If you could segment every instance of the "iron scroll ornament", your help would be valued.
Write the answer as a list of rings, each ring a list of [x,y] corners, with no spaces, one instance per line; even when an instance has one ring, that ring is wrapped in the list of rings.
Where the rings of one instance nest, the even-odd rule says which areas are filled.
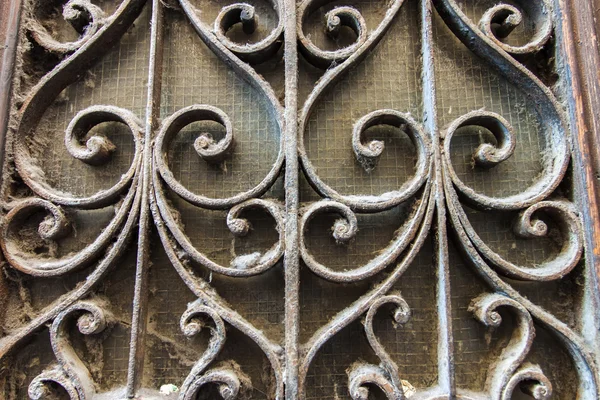
[[[193,272],[199,265],[217,274],[245,278],[280,266],[286,252],[286,204],[263,197],[288,163],[284,156],[286,113],[269,84],[256,71],[253,65],[276,55],[284,35],[285,4],[276,0],[272,5],[278,16],[277,26],[260,42],[247,46],[232,42],[225,33],[237,22],[249,33],[261,22],[253,6],[241,2],[224,7],[212,25],[205,22],[189,0],[180,0],[177,4],[204,43],[263,97],[282,136],[276,162],[261,182],[250,190],[225,198],[213,198],[193,192],[177,181],[169,168],[168,151],[170,141],[185,126],[196,121],[212,121],[222,125],[226,133],[220,141],[204,134],[194,140],[194,149],[205,162],[218,163],[235,153],[236,133],[227,114],[213,105],[195,104],[175,112],[154,129],[128,110],[113,106],[93,106],[78,112],[65,132],[65,146],[73,158],[93,166],[109,163],[114,144],[102,136],[86,137],[92,128],[103,122],[114,121],[127,125],[136,147],[131,167],[112,187],[82,198],[51,188],[31,155],[27,141],[35,132],[46,108],[108,44],[121,37],[139,14],[145,1],[125,0],[109,17],[87,0],[69,0],[63,14],[81,35],[75,42],[60,43],[34,23],[32,38],[47,50],[63,55],[62,61],[35,86],[20,109],[14,147],[14,160],[17,172],[35,196],[11,203],[2,223],[2,249],[10,267],[33,277],[59,276],[94,265],[85,282],[56,300],[33,320],[0,340],[0,358],[5,358],[26,339],[50,322],[50,339],[57,361],[29,384],[29,397],[43,399],[51,383],[63,386],[72,399],[93,399],[97,390],[83,362],[70,345],[66,325],[76,319],[81,334],[99,334],[112,322],[109,303],[92,298],[93,289],[119,259],[144,213],[149,213],[167,254],[177,273],[198,299],[189,304],[179,323],[185,336],[194,336],[206,325],[212,334],[207,349],[182,382],[179,399],[193,399],[205,385],[216,385],[223,399],[239,398],[250,379],[231,362],[215,366],[215,361],[225,344],[227,328],[237,330],[255,342],[267,358],[274,381],[273,398],[304,398],[307,373],[321,347],[351,322],[364,318],[365,335],[380,365],[356,363],[348,371],[348,394],[354,399],[368,399],[370,388],[377,387],[390,399],[407,399],[396,365],[374,333],[373,319],[378,310],[394,305],[393,320],[401,325],[410,319],[410,305],[392,289],[422,248],[440,207],[445,207],[458,244],[492,291],[473,300],[470,310],[481,323],[496,328],[502,321],[498,308],[507,309],[516,316],[517,325],[507,349],[490,368],[484,393],[457,392],[461,398],[509,399],[517,385],[536,399],[549,399],[553,386],[539,366],[526,362],[537,324],[554,333],[571,354],[581,382],[578,398],[591,399],[600,396],[596,363],[592,348],[582,335],[519,293],[503,277],[528,281],[560,280],[580,262],[583,252],[583,232],[576,205],[552,194],[564,178],[569,161],[568,126],[562,109],[551,90],[514,57],[540,50],[552,36],[551,4],[542,0],[521,5],[536,18],[537,31],[529,43],[522,46],[508,46],[501,40],[525,17],[512,4],[490,7],[478,25],[471,21],[453,0],[431,1],[445,22],[466,46],[526,91],[544,117],[540,132],[547,137],[552,156],[544,159],[543,171],[533,184],[515,196],[495,198],[468,187],[455,173],[450,157],[453,134],[463,126],[477,126],[492,132],[497,144],[483,144],[474,150],[473,159],[479,168],[492,168],[512,156],[519,135],[501,115],[480,110],[467,113],[444,129],[434,132],[403,110],[381,109],[357,119],[353,132],[348,132],[348,143],[366,173],[375,169],[386,145],[380,141],[365,142],[364,132],[372,126],[389,125],[404,130],[417,150],[414,176],[395,191],[369,196],[340,194],[319,177],[304,147],[307,122],[323,95],[351,68],[362,61],[381,40],[403,4],[402,0],[392,1],[377,28],[370,30],[358,9],[339,5],[325,15],[325,31],[332,37],[345,25],[356,33],[356,42],[336,52],[319,49],[302,30],[308,16],[329,2],[306,0],[297,7],[297,45],[308,62],[326,70],[299,111],[297,156],[308,182],[324,199],[307,205],[297,213],[299,256],[311,271],[323,279],[339,283],[358,282],[388,272],[371,289],[313,333],[307,342],[299,344],[298,387],[287,387],[284,383],[291,367],[285,362],[285,346],[271,339],[222,299],[210,284]],[[267,252],[221,265],[195,248],[179,224],[167,196],[170,191],[197,208],[227,210],[226,225],[234,236],[247,236],[252,227],[242,214],[250,208],[264,210],[275,222],[278,239]],[[324,212],[340,215],[331,232],[340,244],[351,240],[359,229],[357,213],[379,213],[400,205],[411,205],[408,217],[391,242],[370,262],[351,270],[335,271],[313,258],[305,240],[312,219]],[[564,243],[559,254],[539,267],[516,265],[495,252],[477,235],[461,203],[465,202],[483,210],[519,210],[514,232],[529,239],[548,235],[550,225],[539,217],[541,210],[559,227]],[[38,236],[51,242],[69,234],[68,209],[95,210],[113,204],[117,213],[95,241],[78,253],[50,261],[24,255],[18,251],[18,227],[33,213],[43,211],[49,216],[39,225]],[[440,386],[415,393],[417,399],[448,398]],[[153,1],[153,7],[163,7],[161,1]]]

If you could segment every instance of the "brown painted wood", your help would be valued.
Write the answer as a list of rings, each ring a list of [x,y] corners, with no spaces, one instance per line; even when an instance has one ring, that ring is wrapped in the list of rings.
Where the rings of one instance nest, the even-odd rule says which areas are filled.
[[[600,0],[560,0],[563,16],[563,35],[565,43],[565,51],[571,79],[573,102],[572,113],[574,117],[575,128],[575,149],[579,154],[581,173],[585,198],[583,199],[584,219],[587,229],[591,229],[588,258],[590,256],[597,272],[596,276],[600,278],[600,202],[599,198],[600,188],[600,111],[600,55],[597,36],[597,21],[595,17],[599,12]]]

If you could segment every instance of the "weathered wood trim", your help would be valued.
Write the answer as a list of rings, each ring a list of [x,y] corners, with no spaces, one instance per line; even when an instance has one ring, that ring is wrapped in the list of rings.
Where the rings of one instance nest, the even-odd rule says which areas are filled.
[[[579,167],[582,171],[576,171],[582,182],[582,196],[583,216],[588,236],[588,260],[591,266],[595,267],[597,277],[600,278],[600,168],[600,57],[596,29],[595,13],[593,1],[600,5],[600,0],[559,0],[562,10],[562,35],[564,43],[564,50],[569,71],[570,85],[572,89],[572,107],[571,114],[574,119],[574,147],[579,159]]]

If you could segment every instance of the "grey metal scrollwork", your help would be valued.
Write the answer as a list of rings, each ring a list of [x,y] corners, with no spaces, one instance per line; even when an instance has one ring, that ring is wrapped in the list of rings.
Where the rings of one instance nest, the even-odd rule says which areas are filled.
[[[179,326],[186,338],[199,337],[204,328],[211,333],[205,349],[179,384],[179,400],[194,400],[210,386],[224,399],[245,398],[252,382],[234,360],[220,361],[228,333],[233,330],[250,339],[265,356],[272,386],[269,396],[278,399],[306,399],[309,369],[325,344],[351,324],[362,319],[366,339],[378,362],[357,361],[347,369],[348,395],[353,399],[367,400],[375,389],[390,399],[510,399],[517,388],[536,399],[550,399],[554,387],[539,365],[528,362],[537,327],[549,331],[570,354],[580,382],[576,399],[588,400],[600,398],[600,383],[595,346],[578,328],[570,326],[520,292],[515,281],[536,282],[559,281],[585,263],[585,234],[577,202],[559,189],[572,159],[568,118],[554,91],[529,69],[525,60],[546,48],[556,35],[551,0],[513,1],[487,7],[479,21],[470,20],[456,0],[419,0],[420,9],[423,115],[412,115],[406,110],[377,106],[356,119],[343,144],[362,174],[376,174],[387,149],[385,141],[369,139],[368,129],[390,127],[405,133],[415,150],[412,175],[393,189],[374,194],[342,193],[321,176],[305,146],[312,134],[309,122],[330,91],[379,44],[408,0],[389,0],[374,26],[357,5],[323,0],[272,0],[268,2],[277,20],[261,40],[252,43],[236,42],[229,33],[236,26],[248,35],[264,27],[259,5],[249,2],[227,4],[211,17],[192,0],[124,0],[110,13],[89,0],[70,0],[63,3],[62,16],[77,34],[76,40],[61,42],[29,9],[24,29],[27,38],[53,56],[56,63],[25,95],[15,114],[15,128],[7,152],[16,177],[27,187],[27,195],[3,201],[0,248],[9,267],[35,280],[85,271],[86,277],[18,328],[6,331],[0,340],[0,360],[5,360],[28,339],[48,326],[55,362],[27,384],[30,399],[46,399],[58,384],[72,399],[106,398],[116,393],[133,398],[144,391],[139,374],[144,362],[143,342],[146,329],[150,241],[159,240],[172,267],[195,297],[181,317]],[[234,114],[213,104],[189,104],[160,119],[164,11],[168,7],[176,10],[221,62],[260,95],[279,139],[276,158],[263,177],[249,189],[219,197],[193,190],[172,171],[173,144],[178,134],[191,124],[209,122],[224,130],[222,138],[200,131],[190,144],[202,164],[220,165],[238,155],[241,138]],[[39,133],[43,115],[66,87],[72,84],[130,28],[145,6],[151,10],[151,37],[146,116],[114,105],[94,105],[78,110],[64,132],[64,147],[74,162],[95,168],[111,163],[117,144],[93,130],[106,121],[124,125],[133,140],[132,162],[111,186],[89,195],[77,195],[55,188],[29,146]],[[462,43],[525,94],[539,116],[538,133],[545,146],[538,176],[516,193],[498,197],[469,186],[453,163],[453,145],[462,129],[472,127],[491,133],[490,139],[473,149],[471,166],[486,174],[514,157],[521,134],[505,115],[481,109],[466,112],[444,127],[438,126],[436,85],[433,46],[434,10]],[[375,333],[374,319],[378,312],[391,307],[394,324],[409,332],[411,312],[405,299],[393,289],[429,239],[433,239],[437,266],[438,356],[438,382],[409,393],[395,360]],[[127,388],[102,394],[71,340],[73,320],[83,335],[98,335],[114,322],[107,303],[92,294],[126,250],[135,236],[138,246]],[[508,315],[512,318],[510,341],[488,368],[484,390],[479,393],[457,388],[454,382],[449,271],[453,268],[448,252],[448,231],[475,273],[487,284],[489,292],[473,300],[468,310],[487,328],[496,329]],[[224,226],[237,238],[256,234],[247,215],[256,209],[272,220],[277,237],[268,249],[218,262],[194,245],[175,206],[174,197],[192,207],[222,212]],[[284,338],[273,338],[226,301],[200,271],[238,280],[277,270],[282,270],[286,309]],[[311,225],[325,214],[336,216],[331,228],[332,246],[347,246],[361,230],[361,214],[386,212],[398,206],[406,209],[405,221],[368,261],[353,267],[335,268],[310,253]],[[557,252],[535,266],[510,261],[478,233],[465,206],[487,213],[512,212],[514,236],[529,240],[551,237],[560,244]],[[368,284],[368,289],[313,332],[301,332],[300,268],[334,284]],[[32,235],[47,245],[74,234],[72,220],[76,212],[114,207],[110,221],[83,249],[56,257],[23,250],[21,232],[32,215],[44,215]],[[323,33],[333,40],[349,29],[354,39],[349,45],[334,50],[322,49],[307,31],[308,20],[323,10]],[[284,93],[277,93],[257,65],[283,55]],[[299,105],[298,72],[302,58],[319,77]],[[528,17],[534,29],[526,44],[506,40]],[[316,201],[300,203],[300,170],[319,197]],[[285,200],[266,198],[278,179],[284,179]],[[586,295],[596,291],[586,283]]]

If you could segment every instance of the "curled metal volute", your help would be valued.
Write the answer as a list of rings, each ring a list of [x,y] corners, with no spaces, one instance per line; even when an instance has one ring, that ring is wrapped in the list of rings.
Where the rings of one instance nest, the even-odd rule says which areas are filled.
[[[446,159],[450,159],[451,142],[453,136],[457,130],[466,127],[483,128],[492,133],[496,140],[497,144],[484,143],[478,146],[473,155],[473,159],[476,165],[485,168],[491,168],[506,160],[513,155],[515,148],[516,142],[514,130],[508,121],[498,114],[481,110],[476,110],[462,116],[457,119],[450,125],[446,131],[444,142]]]
[[[278,204],[267,200],[254,199],[238,205],[233,210],[233,214],[229,213],[227,223],[229,228],[234,235],[243,235],[245,228],[250,229],[249,223],[245,220],[238,218],[239,214],[246,208],[257,208],[265,210],[274,217],[279,235],[278,241],[268,250],[263,253],[257,252],[235,257],[228,267],[218,264],[199,251],[192,243],[181,225],[177,222],[170,204],[167,199],[163,186],[155,172],[155,185],[156,203],[160,212],[161,220],[156,222],[164,223],[175,240],[184,251],[186,255],[197,263],[204,266],[214,272],[228,276],[237,277],[253,276],[264,272],[276,265],[283,255],[283,218]]]
[[[76,318],[79,332],[85,335],[91,335],[101,333],[112,320],[112,315],[104,309],[105,305],[101,302],[96,300],[81,300],[57,315],[50,328],[50,338],[53,351],[60,367],[66,376],[71,380],[72,384],[81,400],[91,399],[96,391],[88,369],[76,353],[71,344],[69,322]]]
[[[282,44],[283,24],[283,19],[281,15],[281,7],[278,0],[273,0],[272,5],[277,15],[278,20],[277,25],[268,35],[258,42],[252,43],[238,43],[233,41],[227,37],[227,33],[236,23],[241,23],[244,33],[251,34],[256,30],[259,22],[259,18],[254,7],[247,3],[236,3],[222,8],[214,22],[212,31],[209,26],[200,20],[194,7],[188,0],[179,0],[181,7],[188,16],[201,31],[203,36],[208,39],[212,36],[228,50],[241,60],[253,64],[258,64],[264,62],[277,53]]]
[[[360,62],[377,44],[382,38],[403,4],[403,0],[393,0],[389,5],[381,21],[377,27],[366,35],[366,39],[363,45],[358,47],[344,62],[335,66],[331,65],[317,83],[306,100],[300,114],[298,130],[299,135],[298,142],[298,152],[306,178],[313,188],[323,196],[350,206],[354,211],[371,212],[379,212],[393,207],[408,199],[414,194],[409,191],[397,190],[373,196],[369,195],[346,196],[339,193],[323,182],[309,158],[305,146],[305,136],[311,114],[318,107],[318,102],[324,93],[342,78],[343,74],[348,71],[350,67]],[[310,14],[308,8],[317,9],[326,4],[327,0],[306,0],[299,5],[298,33],[300,42],[302,36],[303,14]],[[427,166],[427,176],[431,167],[431,163],[428,159]],[[425,141],[430,149],[429,142],[429,137],[425,137]],[[299,47],[302,49],[302,42]],[[427,154],[431,154],[429,149]]]
[[[369,310],[371,304],[390,290],[415,259],[416,255],[420,252],[430,230],[435,209],[436,196],[430,195],[430,190],[431,183],[428,183],[423,200],[425,207],[426,213],[419,225],[415,240],[406,248],[406,252],[397,260],[393,270],[370,290],[346,308],[339,312],[313,334],[304,346],[303,356],[299,368],[299,387],[302,393],[304,389],[307,375],[310,365],[321,348],[326,343],[343,329],[349,325]]]
[[[189,303],[187,309],[181,317],[180,326],[183,333],[188,337],[192,337],[198,334],[201,330],[204,324],[199,318],[204,317],[209,317],[214,322],[214,328],[211,326],[211,337],[208,346],[200,358],[194,365],[190,372],[184,381],[180,391],[181,392],[180,399],[193,399],[199,389],[196,383],[211,362],[216,358],[223,347],[226,339],[226,335],[224,323],[216,311],[203,304],[199,299],[191,303]]]
[[[83,146],[81,142],[92,128],[104,122],[119,122],[127,125],[134,138],[139,137],[142,133],[142,124],[136,116],[128,110],[113,106],[100,105],[96,105],[87,108],[81,111],[72,119],[65,132],[65,145],[70,154],[74,157],[90,165],[101,165],[107,162],[111,154],[116,148],[116,147],[108,138],[96,135],[89,138]]]
[[[405,398],[402,388],[393,384],[387,371],[377,365],[357,363],[350,367],[348,374],[349,381],[348,386],[349,394],[353,400],[368,400],[369,396],[369,386],[377,386],[385,395],[388,400],[404,400]]]
[[[228,40],[226,36],[227,31],[237,23],[241,23],[243,31],[247,34],[252,34],[255,30],[257,26],[258,20],[255,9],[252,5],[245,3],[237,3],[223,8],[215,21],[215,32],[220,41]]]
[[[283,30],[283,20],[281,16],[280,0],[274,0],[273,6],[279,17],[277,28],[266,38],[259,42],[243,47],[245,54],[237,53],[228,47],[228,43],[221,42],[212,31],[212,28],[200,20],[198,10],[187,0],[178,0],[180,6],[199,36],[206,45],[217,56],[229,67],[260,94],[264,97],[268,105],[265,109],[266,114],[270,116],[276,124],[279,135],[283,130],[284,121],[283,114],[283,108],[277,96],[271,87],[262,76],[258,74],[254,68],[242,60],[242,57],[249,62],[256,57],[257,61],[264,61],[269,58],[265,52],[276,51],[281,44],[281,38]],[[277,158],[271,169],[261,182],[251,189],[226,198],[210,198],[205,196],[193,194],[177,182],[170,171],[161,171],[161,175],[174,191],[191,203],[197,206],[210,209],[227,209],[251,198],[258,198],[266,192],[280,175],[284,160],[284,141],[280,140]],[[161,165],[162,154],[155,150],[155,159],[156,165]]]
[[[516,290],[496,273],[482,257],[470,240],[461,220],[463,212],[456,194],[447,197],[448,214],[451,219],[458,240],[456,242],[480,275],[491,288],[498,293],[502,293],[525,307],[541,326],[548,330],[569,352],[580,382],[578,392],[579,396],[586,399],[594,399],[598,397],[598,386],[595,354],[586,340],[577,332],[543,308],[533,303],[526,297]],[[455,193],[449,188],[452,184],[448,179],[444,179],[446,193]]]
[[[493,329],[498,328],[503,321],[498,309],[505,306],[515,317],[515,326],[509,342],[503,349],[499,357],[490,365],[486,383],[486,390],[493,399],[503,399],[503,395],[512,377],[524,361],[531,348],[535,333],[532,317],[525,307],[516,301],[501,294],[495,293],[491,294],[487,293],[480,296],[472,301],[468,310],[473,314],[475,318],[485,325]]]
[[[332,270],[318,262],[310,253],[306,246],[305,239],[310,221],[318,214],[328,212],[334,212],[340,215],[342,218],[336,220],[332,229],[332,235],[338,243],[344,243],[349,241],[354,238],[358,230],[358,222],[355,213],[346,205],[330,200],[323,200],[312,204],[303,210],[302,216],[300,220],[299,230],[300,232],[299,241],[301,256],[308,267],[316,274],[328,280],[339,282],[354,280],[353,271],[336,271]]]
[[[364,169],[368,172],[375,168],[379,158],[383,152],[385,147],[384,142],[379,140],[372,140],[365,144],[363,142],[365,131],[371,127],[385,125],[391,126],[399,128],[405,132],[411,140],[416,149],[417,155],[417,162],[415,176],[423,176],[427,168],[430,150],[427,142],[426,135],[419,124],[408,114],[389,109],[382,109],[370,113],[364,116],[357,121],[354,126],[352,136],[352,146],[357,159]]]
[[[160,222],[160,214],[156,201],[151,201],[150,206],[156,222],[156,226],[162,243],[169,259],[187,287],[201,300],[190,305],[192,309],[197,305],[205,305],[230,325],[252,340],[263,352],[270,363],[274,376],[275,398],[282,400],[284,396],[282,356],[284,349],[266,337],[264,332],[256,327],[229,306],[218,295],[214,289],[205,281],[189,270],[181,261],[174,241],[170,238],[166,224]],[[193,383],[195,375],[190,374],[188,382]],[[232,368],[237,372],[240,368]]]
[[[543,221],[532,216],[537,212],[542,211],[549,215],[558,226],[562,237],[563,245],[558,255],[531,269],[530,274],[536,279],[552,280],[562,278],[576,266],[583,254],[583,232],[579,218],[572,203],[565,201],[544,201],[531,206],[519,214],[514,227],[515,232],[522,237],[531,238],[546,236],[548,232],[548,225]]]
[[[468,203],[477,208],[482,209],[515,210],[524,208],[536,203],[549,195],[556,182],[556,177],[552,171],[554,167],[548,166],[547,174],[541,174],[529,187],[520,193],[504,197],[493,197],[475,190],[464,183],[454,169],[451,158],[452,144],[452,139],[457,130],[464,127],[481,127],[494,134],[497,144],[483,143],[474,151],[473,158],[476,165],[485,168],[491,168],[511,157],[514,152],[516,142],[514,130],[508,122],[498,114],[481,110],[476,110],[457,118],[446,130],[444,136],[444,143],[443,160],[449,176],[457,191]]]
[[[1,242],[3,249],[9,250],[8,243],[15,239],[18,230],[29,217],[38,212],[45,211],[49,215],[38,225],[38,233],[41,238],[45,240],[57,240],[66,236],[70,231],[71,226],[62,208],[42,199],[36,198],[30,198],[18,202],[6,215],[2,223],[2,232],[3,234]]]
[[[265,211],[272,216],[276,223],[276,228],[280,235],[283,234],[283,219],[282,206],[274,201],[261,199],[251,199],[230,209],[227,216],[227,225],[230,231],[235,235],[241,237],[247,235],[252,226],[246,218],[240,218],[240,215],[245,211],[253,208]]]
[[[41,46],[49,51],[60,54],[73,52],[78,49],[92,37],[106,22],[105,15],[102,9],[92,3],[88,0],[70,0],[63,6],[63,18],[79,33],[80,37],[76,41],[70,42],[61,42],[52,37],[45,27],[32,16],[27,25],[32,38]]]
[[[278,25],[267,37],[260,41],[255,43],[236,43],[227,37],[227,33],[236,23],[241,23],[243,32],[250,35],[257,29],[259,22],[259,18],[254,7],[246,3],[237,3],[223,8],[217,17],[214,23],[214,33],[216,37],[225,47],[242,60],[254,64],[259,64],[271,58],[280,49],[282,41],[281,37],[283,33],[283,25],[280,14],[278,16]],[[279,13],[277,4],[274,3],[275,10]]]
[[[363,16],[357,9],[347,6],[338,6],[334,8],[326,13],[324,22],[326,35],[336,39],[343,25],[349,28],[357,35],[355,41],[351,44],[343,48],[335,50],[325,50],[318,48],[304,32],[304,25],[310,15],[319,8],[329,3],[329,0],[305,0],[299,6],[297,27],[299,48],[303,55],[311,64],[324,69],[328,68],[333,64],[339,64],[345,61],[361,47],[366,43],[368,35],[366,23]]]
[[[229,212],[227,216],[227,225],[229,229],[235,236],[242,237],[248,234],[251,228],[251,224],[247,219],[238,217],[246,210],[251,209],[257,209],[265,211],[272,216],[276,224],[276,230],[279,236],[278,241],[269,249],[263,253],[259,252],[237,256],[231,261],[230,266],[237,270],[243,270],[250,271],[257,274],[262,272],[274,265],[283,256],[284,240],[284,225],[283,214],[281,205],[273,201],[258,199],[252,199],[233,207]]]
[[[230,400],[235,399],[240,389],[240,381],[236,373],[232,369],[224,368],[217,368],[207,371],[207,367],[214,361],[224,346],[226,339],[226,334],[225,325],[217,310],[206,305],[202,300],[199,299],[190,303],[181,318],[180,325],[182,332],[188,337],[192,337],[198,334],[204,325],[204,322],[200,318],[210,318],[215,326],[211,328],[211,337],[208,345],[202,356],[194,365],[192,369],[184,381],[180,390],[179,400],[195,400],[202,386],[210,383],[219,385],[219,392],[223,399]]]
[[[553,28],[550,3],[546,0],[540,0],[538,1],[519,1],[518,5],[526,8],[527,14],[534,19],[535,31],[533,36],[526,44],[520,45],[510,45],[502,41],[519,25],[523,22],[524,18],[523,13],[516,7],[510,4],[497,4],[487,9],[479,23],[479,27],[483,33],[505,51],[510,54],[515,55],[519,55],[533,53],[541,50],[551,37]]]
[[[539,115],[539,134],[544,136],[545,147],[541,159],[542,171],[527,188],[518,193],[503,197],[495,197],[480,193],[462,183],[454,171],[449,160],[448,143],[445,143],[444,168],[449,170],[450,177],[461,194],[476,208],[503,210],[520,210],[547,198],[558,187],[566,172],[571,156],[568,145],[569,129],[563,109],[550,88],[519,62],[494,40],[486,35],[465,14],[455,0],[433,0],[434,5],[446,24],[452,31],[470,50],[496,69],[519,89],[533,106]],[[522,2],[524,8],[526,4],[538,4],[538,1]],[[542,15],[551,12],[542,5]]]
[[[262,254],[259,252],[238,256],[233,259],[230,264],[232,268],[246,270],[252,270],[258,273],[271,267],[283,256],[284,240],[284,220],[282,206],[274,201],[259,199],[252,199],[233,207],[229,212],[227,216],[227,225],[229,229],[235,236],[242,237],[248,234],[251,227],[250,221],[239,216],[246,210],[251,209],[257,209],[265,211],[272,216],[275,221],[279,239],[271,248]]]
[[[80,197],[52,188],[43,169],[29,147],[31,138],[41,134],[38,130],[38,126],[46,111],[64,89],[78,79],[83,71],[95,60],[101,57],[125,32],[131,25],[145,4],[145,0],[123,0],[112,14],[104,20],[104,24],[84,43],[76,51],[62,59],[58,65],[43,76],[25,98],[17,116],[18,125],[14,143],[14,162],[17,170],[26,185],[37,195],[58,205],[90,209],[107,206],[119,200],[124,190],[129,187],[140,162],[141,138],[135,136],[136,149],[131,168],[121,176],[117,184],[108,189],[102,190],[90,196]]]
[[[15,159],[20,175],[28,186],[39,196],[56,204],[87,209],[98,208],[109,205],[116,201],[130,185],[139,166],[143,149],[141,121],[130,111],[115,106],[95,105],[81,111],[72,119],[65,132],[65,145],[68,151],[73,157],[91,165],[100,165],[106,163],[115,148],[112,142],[105,137],[96,135],[89,138],[84,146],[81,142],[89,131],[95,126],[104,122],[118,122],[126,125],[132,135],[135,147],[133,160],[128,170],[120,176],[119,181],[110,188],[101,190],[88,197],[76,197],[72,195],[50,187],[45,180],[45,175],[27,148],[25,137],[18,136],[16,144]]]
[[[240,391],[241,383],[236,372],[232,369],[228,368],[216,368],[208,371],[204,374],[196,377],[190,385],[185,387],[182,387],[180,391],[179,400],[195,400],[197,397],[202,387],[208,384],[217,384],[218,386],[219,393],[223,400],[232,400],[236,399]]]
[[[26,274],[33,276],[45,277],[62,275],[88,265],[100,257],[118,233],[127,226],[132,227],[126,223],[133,208],[136,195],[136,190],[130,190],[117,211],[115,216],[96,238],[84,248],[76,252],[72,252],[61,257],[40,257],[40,255],[23,251],[22,242],[18,233],[26,219],[34,213],[46,210],[50,215],[39,224],[38,233],[43,240],[55,241],[70,233],[70,225],[61,207],[57,206],[46,200],[35,198],[26,199],[16,203],[4,218],[0,227],[2,234],[0,245],[6,260],[12,267]]]
[[[407,302],[399,295],[393,294],[384,296],[376,300],[371,306],[366,315],[364,324],[366,337],[372,349],[381,361],[381,367],[386,370],[392,383],[397,390],[403,392],[402,385],[399,375],[397,366],[375,335],[373,328],[373,320],[377,312],[382,306],[390,304],[396,306],[392,314],[395,324],[405,324],[410,318],[411,313]]]
[[[160,170],[168,168],[168,164],[166,160],[168,151],[169,145],[176,135],[186,126],[192,123],[197,122],[211,121],[220,124],[225,130],[225,134],[223,138],[216,143],[209,133],[201,133],[199,137],[194,141],[194,148],[200,157],[211,163],[217,163],[221,161],[230,153],[233,148],[234,141],[233,136],[233,128],[229,117],[219,108],[207,105],[191,105],[180,110],[173,114],[163,122],[160,132],[157,139],[157,148],[160,153],[158,159],[162,160]]]
[[[524,363],[512,376],[502,394],[501,400],[511,400],[513,396],[513,393],[517,386],[526,394],[537,400],[546,400],[551,398],[552,394],[552,384],[538,365],[528,363]]]
[[[205,324],[201,318],[209,317],[214,324],[214,327],[210,327],[211,331],[211,338],[209,347],[214,348],[217,353],[222,347],[225,341],[226,334],[224,322],[215,310],[207,306],[200,300],[197,300],[188,304],[188,305],[180,320],[180,327],[185,336],[192,337],[200,333]]]
[[[472,243],[483,257],[502,275],[515,279],[529,281],[551,281],[560,279],[572,271],[581,259],[583,252],[583,232],[581,223],[573,205],[567,201],[562,200],[544,201],[535,204],[520,212],[513,225],[513,230],[517,236],[527,239],[533,239],[548,236],[548,224],[535,215],[542,212],[555,223],[560,233],[562,245],[558,253],[535,265],[528,266],[516,264],[508,260],[490,248],[474,229],[462,207],[457,207],[457,213],[463,227]]]
[[[31,400],[45,400],[56,394],[52,388],[52,386],[58,386],[64,390],[68,395],[70,400],[83,400],[73,382],[58,365],[54,367],[44,371],[33,379],[30,383],[28,389],[28,395]]]
[[[302,217],[300,221],[300,233],[299,237],[300,253],[305,264],[318,275],[330,281],[347,283],[360,281],[379,273],[396,260],[415,237],[428,208],[428,198],[431,186],[427,184],[422,197],[416,201],[405,223],[396,231],[394,239],[376,256],[367,263],[359,267],[340,271],[333,270],[323,265],[313,257],[306,245],[305,237],[311,220],[318,214],[322,212],[338,212],[343,218],[336,220],[332,229],[334,238],[339,242],[350,240],[354,237],[358,228],[358,222],[354,213],[345,205],[329,200],[324,200],[311,205],[302,211]]]
[[[311,185],[322,195],[345,205],[356,211],[365,212],[377,212],[386,210],[398,205],[413,197],[429,178],[432,160],[431,141],[420,125],[410,115],[393,110],[383,109],[368,114],[356,122],[352,135],[352,144],[356,157],[366,170],[370,171],[375,167],[378,158],[383,150],[383,141],[372,141],[365,146],[362,142],[363,132],[370,127],[378,125],[389,125],[403,128],[415,147],[417,155],[414,175],[404,182],[401,187],[396,190],[376,195],[342,195],[321,180],[303,149],[300,153],[304,169]]]
[[[194,147],[200,156],[208,162],[217,162],[224,159],[232,150],[234,141],[232,124],[228,116],[221,110],[215,107],[207,105],[193,105],[180,110],[165,120],[156,139],[154,155],[155,169],[169,188],[188,202],[196,206],[209,209],[226,209],[237,205],[254,197],[259,197],[269,188],[277,177],[283,161],[281,152],[271,171],[256,187],[228,198],[211,198],[193,193],[177,180],[170,168],[168,159],[169,145],[179,131],[191,123],[201,121],[213,121],[222,125],[226,132],[224,137],[219,141],[215,143],[209,134],[202,134],[194,141]],[[161,197],[162,189],[157,193]]]

